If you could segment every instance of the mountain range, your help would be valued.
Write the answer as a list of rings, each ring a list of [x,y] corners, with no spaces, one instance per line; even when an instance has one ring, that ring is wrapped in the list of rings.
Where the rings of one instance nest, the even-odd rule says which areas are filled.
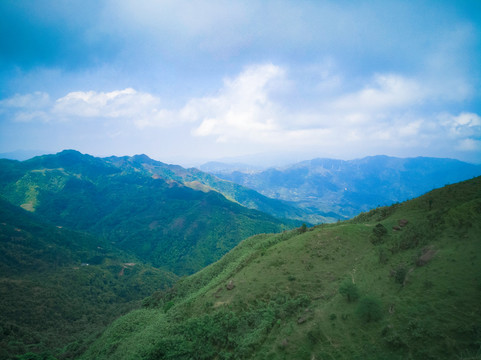
[[[320,219],[331,222],[340,219],[350,218],[362,211],[367,211],[378,206],[389,205],[419,196],[433,189],[481,175],[481,166],[450,159],[421,157],[413,158],[399,158],[384,156],[373,156],[355,160],[313,159],[281,168],[271,168],[260,171],[245,170],[247,167],[216,163],[208,163],[200,167],[204,171],[211,172],[218,177],[255,190],[268,197],[289,202],[304,210],[311,222],[318,223]]]
[[[286,168],[243,173],[225,169],[222,176],[252,176],[265,191],[284,191],[285,200],[271,199],[242,185],[199,170],[165,164],[143,155],[99,158],[70,150],[42,156],[23,161],[0,159],[0,358],[21,360],[90,359],[354,359],[479,359],[481,311],[479,306],[481,263],[481,177],[440,188],[415,198],[415,193],[477,174],[477,166],[446,159],[400,159],[381,156],[346,162],[324,159],[308,161]],[[384,201],[390,206],[368,208],[369,202]],[[313,227],[306,219],[324,220]],[[350,216],[356,207],[367,210]],[[329,206],[338,212],[323,212]],[[347,217],[351,220],[325,223]],[[401,203],[404,196],[415,199]]]
[[[70,149],[57,154],[37,157],[24,161],[0,160],[0,194],[12,203],[36,214],[57,225],[80,231],[85,231],[108,240],[117,247],[157,266],[181,275],[194,272],[216,260],[245,238],[257,233],[281,231],[302,224],[291,220],[280,220],[260,211],[249,209],[225,198],[221,193],[209,190],[206,185],[189,182],[180,178],[181,168],[158,163],[145,156],[126,158],[96,158]]]
[[[218,259],[245,238],[257,233],[282,231],[302,224],[291,220],[283,221],[256,210],[248,209],[199,183],[184,181],[176,174],[181,173],[182,168],[158,163],[145,156],[97,158],[68,149],[58,154],[41,156],[24,161],[0,160],[0,292],[2,300],[0,304],[0,358],[16,359],[15,354],[26,354],[24,358],[29,359],[48,350],[61,358],[74,358],[115,318],[140,305],[141,300],[157,290],[170,287],[182,275],[194,272]],[[42,359],[49,356],[38,355]]]

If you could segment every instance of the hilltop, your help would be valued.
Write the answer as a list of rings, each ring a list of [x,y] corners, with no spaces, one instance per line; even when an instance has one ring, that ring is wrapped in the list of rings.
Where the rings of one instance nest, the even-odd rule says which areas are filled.
[[[218,261],[195,274],[183,279],[170,290],[158,292],[145,300],[143,309],[134,311],[114,322],[81,358],[86,359],[376,359],[478,359],[481,339],[481,280],[481,177],[435,190],[416,199],[363,213],[351,220],[288,231],[278,234],[263,234],[246,239]]]

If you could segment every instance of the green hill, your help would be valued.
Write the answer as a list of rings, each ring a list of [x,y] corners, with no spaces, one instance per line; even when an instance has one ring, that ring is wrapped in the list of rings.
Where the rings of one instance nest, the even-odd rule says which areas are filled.
[[[144,301],[144,309],[134,311],[114,322],[81,358],[90,359],[481,359],[481,177],[445,187],[405,203],[376,209],[348,221],[294,230],[274,235],[264,234],[246,239],[217,262],[177,283],[171,290],[156,293]]]
[[[195,190],[176,181],[127,165],[113,164],[112,160],[97,158],[71,150],[52,155],[45,155],[21,162],[9,160],[0,160],[0,193],[11,202],[44,218],[57,225],[88,232],[106,239],[116,247],[134,253],[138,258],[181,275],[194,272],[218,259],[245,238],[258,233],[275,232],[298,225],[292,221],[282,221],[264,213],[246,208],[227,199],[215,190],[207,192]]]
[[[269,214],[278,218],[289,219],[295,219],[315,223],[326,222],[327,218],[313,213],[313,212],[296,206],[292,203],[267,197],[253,190],[230,181],[223,180],[215,176],[197,169],[193,168],[186,169],[180,166],[167,164],[151,159],[145,155],[137,155],[130,157],[111,157],[104,159],[114,165],[124,169],[128,168],[137,171],[144,172],[168,180],[173,180],[196,190],[206,191],[213,190],[220,193],[230,200],[238,203],[248,208],[258,210]]]
[[[113,248],[109,243],[89,235],[54,226],[0,198],[0,359],[13,359],[17,355],[29,352],[54,353],[62,358],[76,356],[109,323],[119,316],[139,306],[140,300],[158,289],[170,287],[177,279],[176,275],[143,264],[134,256]]]

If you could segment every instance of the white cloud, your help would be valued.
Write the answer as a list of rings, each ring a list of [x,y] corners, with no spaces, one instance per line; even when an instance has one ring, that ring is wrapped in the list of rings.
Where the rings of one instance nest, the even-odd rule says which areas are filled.
[[[19,122],[30,122],[34,121],[51,122],[63,121],[63,122],[97,120],[113,120],[133,122],[139,129],[154,123],[158,126],[170,126],[173,120],[169,111],[160,108],[161,104],[160,98],[145,92],[140,92],[130,88],[108,92],[84,91],[71,92],[62,97],[52,101],[48,94],[37,92],[31,94],[17,95],[0,101],[0,112],[8,112],[13,120]]]
[[[17,94],[11,97],[0,101],[0,108],[24,108],[26,107],[34,109],[38,109],[46,107],[50,104],[50,98],[48,94],[44,92],[33,92],[35,93],[27,94],[23,95]]]
[[[46,122],[50,121],[51,118],[48,112],[39,110],[34,110],[32,111],[22,111],[15,113],[14,117],[13,117],[15,122],[26,123],[36,121]]]
[[[15,122],[23,123],[28,122],[37,121],[48,122],[50,117],[49,118],[48,110],[52,103],[49,94],[42,92],[35,92],[30,94],[16,94],[9,98],[4,99],[0,101],[0,114],[7,114],[7,116]]]
[[[460,114],[460,115],[452,117],[453,122],[458,126],[463,126],[472,127],[481,126],[481,117],[476,114],[472,113],[464,113],[464,112]]]
[[[474,112],[448,113],[435,114],[429,106],[438,101],[439,91],[429,83],[392,73],[374,75],[368,83],[349,93],[342,93],[343,86],[342,81],[336,85],[337,93],[325,98],[320,96],[317,102],[310,100],[309,108],[302,108],[294,103],[284,102],[299,86],[299,79],[288,79],[286,68],[269,63],[248,66],[235,77],[225,78],[219,90],[213,95],[189,99],[182,108],[165,109],[159,96],[129,88],[107,92],[85,91],[71,92],[53,101],[44,92],[17,96],[0,101],[0,110],[7,111],[13,114],[12,118],[22,122],[43,121],[79,122],[86,121],[105,125],[109,134],[130,134],[133,126],[143,133],[155,138],[155,134],[173,134],[181,128],[185,137],[190,135],[197,144],[215,141],[226,148],[242,145],[245,149],[296,150],[311,148],[330,153],[358,155],[361,150],[372,154],[417,149],[442,148],[470,152],[479,151],[481,138],[481,117]],[[330,68],[326,74],[319,70],[321,81],[326,78],[342,79]]]
[[[130,87],[126,89],[109,92],[97,92],[93,91],[85,92],[72,92],[61,98],[57,99],[53,108],[52,113],[63,118],[96,118],[100,117],[109,118],[132,118],[144,116],[149,113],[155,116],[160,103],[159,99],[150,94],[138,92]]]
[[[481,118],[478,114],[472,113],[463,112],[456,116],[448,113],[444,113],[439,116],[440,124],[447,130],[449,137],[481,137]]]
[[[190,99],[185,106],[178,110],[166,110],[156,111],[156,115],[136,125],[143,127],[165,126],[165,118],[170,118],[170,125],[190,123],[193,127],[192,132],[193,136],[214,136],[218,142],[224,142],[248,139],[255,142],[262,141],[269,141],[273,134],[281,130],[278,120],[282,119],[280,105],[271,100],[270,96],[277,86],[281,86],[286,72],[281,67],[270,64],[248,66],[237,78],[225,79],[223,86],[215,96]]]
[[[182,116],[190,121],[201,122],[199,126],[193,131],[193,135],[202,136],[216,135],[218,141],[226,141],[245,138],[253,140],[260,138],[266,140],[266,133],[278,131],[279,106],[270,100],[269,93],[274,82],[281,81],[284,75],[284,70],[277,66],[270,64],[249,67],[233,80],[228,79],[224,81],[224,86],[217,97],[207,97],[190,101],[181,111]]]
[[[399,107],[416,105],[421,103],[429,93],[416,81],[396,74],[379,74],[374,77],[374,82],[359,91],[348,95],[342,96],[333,103],[334,107],[343,111],[351,109],[357,111],[361,110],[366,111],[378,111],[384,109],[391,109]]]
[[[481,151],[481,140],[468,138],[469,139],[463,139],[458,142],[457,146],[457,150],[470,152],[477,151]]]

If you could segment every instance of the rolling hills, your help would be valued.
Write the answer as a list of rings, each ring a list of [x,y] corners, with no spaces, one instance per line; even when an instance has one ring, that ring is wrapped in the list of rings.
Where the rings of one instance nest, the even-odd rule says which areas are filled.
[[[360,214],[352,220],[271,234],[260,234],[243,241],[220,260],[177,283],[172,289],[157,292],[144,301],[144,308],[134,311],[112,323],[99,339],[84,353],[81,359],[403,359],[480,359],[481,352],[481,177],[438,189],[410,201],[376,209]]]
[[[136,156],[114,157],[105,158],[106,161],[113,165],[123,169],[127,168],[135,171],[144,173],[167,180],[175,181],[193,189],[207,192],[213,190],[223,195],[228,199],[248,208],[261,211],[281,219],[293,219],[315,223],[324,222],[325,218],[316,215],[311,212],[300,208],[289,202],[275,199],[267,197],[249,188],[242,186],[230,181],[223,180],[206,172],[201,171],[195,168],[190,168],[186,169],[180,166],[166,164],[152,159],[145,155],[134,155]]]
[[[56,225],[87,232],[104,238],[118,248],[132,253],[142,260],[180,275],[191,273],[198,270],[219,258],[245,238],[257,233],[275,232],[301,225],[299,222],[278,219],[259,211],[246,208],[226,199],[220,192],[193,189],[174,179],[174,173],[170,170],[170,176],[164,176],[158,168],[165,172],[169,170],[159,166],[150,159],[143,157],[129,159],[117,158],[100,159],[71,150],[67,150],[57,154],[37,157],[21,162],[9,160],[0,160],[0,194],[12,203],[36,214]],[[150,171],[143,171],[147,164]]]
[[[399,158],[384,156],[374,156],[347,161],[321,158],[302,162],[282,168],[272,168],[262,171],[237,171],[231,166],[217,163],[209,164],[199,167],[205,171],[210,171],[218,177],[253,189],[268,197],[288,201],[295,204],[311,214],[315,214],[331,221],[350,218],[362,211],[367,211],[375,207],[384,206],[414,198],[434,189],[481,175],[481,166],[450,159],[420,157],[416,158]]]

